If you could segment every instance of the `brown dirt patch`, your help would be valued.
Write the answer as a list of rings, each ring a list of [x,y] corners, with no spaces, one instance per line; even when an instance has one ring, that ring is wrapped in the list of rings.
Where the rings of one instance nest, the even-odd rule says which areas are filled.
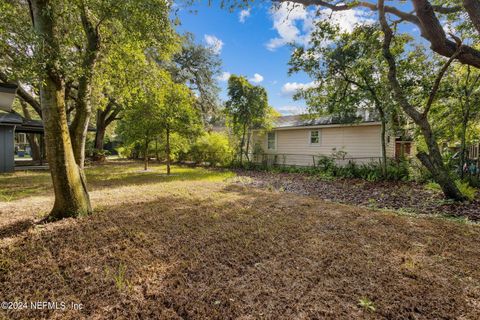
[[[70,219],[30,229],[15,237],[0,239],[0,301],[57,301],[81,303],[84,307],[83,311],[65,310],[2,310],[0,316],[11,319],[345,319],[480,319],[480,271],[479,226],[434,218],[415,218],[322,201],[317,198],[275,191],[261,190],[232,181],[154,181],[144,184],[105,187],[91,193],[97,210],[95,215],[77,220]],[[33,207],[29,200],[8,204],[25,213]],[[372,312],[359,305],[360,300],[370,301],[376,310]]]
[[[389,181],[373,182],[357,179],[347,179],[325,180],[318,176],[294,173],[274,173],[262,171],[254,171],[238,170],[236,174],[252,178],[246,184],[256,187],[279,190],[304,195],[310,195],[325,200],[347,204],[358,205],[375,209],[383,208],[425,214],[437,214],[458,217],[465,217],[473,221],[480,221],[480,194],[474,201],[467,203],[452,203],[445,200],[440,192],[429,190],[422,185],[409,182],[393,182]]]

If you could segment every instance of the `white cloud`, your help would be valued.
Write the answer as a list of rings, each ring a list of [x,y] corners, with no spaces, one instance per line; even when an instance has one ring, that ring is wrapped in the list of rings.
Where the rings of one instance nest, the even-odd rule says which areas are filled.
[[[231,75],[231,73],[227,72],[223,72],[221,75],[217,76],[217,80],[225,82],[228,81]]]
[[[310,40],[311,34],[315,26],[316,21],[323,19],[328,19],[339,26],[341,31],[347,32],[351,32],[356,24],[360,24],[373,23],[374,21],[367,12],[359,9],[354,9],[350,10],[333,12],[329,9],[320,9],[322,10],[311,9],[307,10],[304,6],[290,2],[283,2],[280,4],[274,5],[270,11],[273,21],[273,28],[278,32],[278,37],[270,39],[266,45],[267,49],[271,51],[290,43],[294,43],[302,45],[307,45]]]
[[[254,83],[261,83],[264,79],[265,78],[261,75],[257,73],[255,73],[253,77],[248,80]]]
[[[306,113],[306,109],[305,108],[300,106],[287,105],[285,106],[278,107],[275,109],[283,115],[295,115],[304,114]]]
[[[239,16],[239,22],[244,23],[248,17],[249,17],[251,13],[250,9],[244,9],[240,11]]]
[[[302,90],[313,88],[319,85],[316,81],[311,81],[313,82],[306,83],[288,82],[283,85],[281,90],[283,95],[288,96],[293,96],[297,91]]]
[[[208,47],[210,47],[215,54],[220,54],[222,49],[224,45],[223,41],[213,35],[209,35],[205,34],[204,37],[204,39]]]

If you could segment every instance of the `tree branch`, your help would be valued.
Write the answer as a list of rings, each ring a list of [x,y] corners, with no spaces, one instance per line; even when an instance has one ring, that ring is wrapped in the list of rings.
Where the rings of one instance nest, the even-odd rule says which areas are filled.
[[[421,35],[430,42],[432,50],[437,53],[446,57],[452,57],[456,52],[458,47],[455,41],[448,40],[442,25],[436,16],[434,9],[428,0],[412,0],[413,5],[417,16],[420,22]],[[460,62],[480,68],[480,52],[472,47],[468,46],[463,46],[462,53],[457,57]]]
[[[447,14],[446,13],[462,12],[462,7],[454,7],[432,6],[428,0],[411,0],[415,9],[415,14],[405,12],[391,6],[384,6],[384,12],[397,16],[402,21],[413,23],[418,26],[421,32],[421,36],[430,42],[432,51],[446,57],[450,57],[456,52],[457,46],[455,42],[448,39],[444,30],[435,13]],[[370,2],[364,1],[356,1],[346,4],[333,4],[330,2],[319,0],[272,0],[273,2],[282,3],[289,1],[308,6],[318,5],[335,11],[341,11],[350,10],[356,8],[366,8],[373,11],[378,11],[378,6]],[[464,45],[462,52],[457,58],[461,63],[480,68],[480,51],[471,46]],[[470,8],[474,7],[468,11],[470,17],[475,25],[480,29],[480,7],[479,0],[463,0]],[[476,24],[477,18],[479,23]]]
[[[305,6],[321,6],[329,9],[333,11],[343,11],[350,10],[356,8],[361,8],[361,7],[369,9],[377,12],[378,8],[376,4],[365,1],[357,1],[347,4],[333,4],[329,2],[325,1],[317,0],[272,0],[273,2],[282,3],[289,2],[293,2],[301,4]],[[394,7],[389,6],[385,6],[385,12],[393,14],[397,16],[403,20],[418,24],[419,22],[415,15],[413,14],[402,11]]]
[[[480,1],[476,0],[463,0],[463,5],[469,16],[473,24],[479,33],[480,33]]]
[[[435,80],[434,85],[430,93],[426,106],[422,115],[425,118],[428,114],[434,101],[442,80],[446,72],[451,64],[460,54],[462,50],[462,47],[461,42],[456,51],[443,66],[437,75],[437,76]]]
[[[18,86],[17,93],[19,97],[31,106],[40,117],[41,119],[42,115],[41,106],[39,101],[20,85],[18,81],[9,81],[8,77],[4,72],[0,71],[0,80],[5,83],[13,83],[17,85]]]
[[[395,97],[397,101],[405,112],[416,122],[421,121],[422,115],[408,101],[402,88],[398,80],[397,75],[397,67],[395,59],[390,49],[393,37],[393,32],[388,24],[385,13],[384,6],[384,0],[379,0],[379,16],[380,22],[384,35],[383,50],[383,54],[387,62],[389,67],[388,76],[389,82],[392,88]]]

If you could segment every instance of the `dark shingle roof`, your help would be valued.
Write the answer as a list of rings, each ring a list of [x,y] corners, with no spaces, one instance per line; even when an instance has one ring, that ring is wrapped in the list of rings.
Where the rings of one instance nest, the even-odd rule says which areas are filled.
[[[365,113],[363,116],[344,118],[331,116],[313,117],[309,115],[302,115],[282,116],[275,119],[273,124],[273,128],[305,127],[316,126],[342,124],[369,123],[379,121],[369,113]]]
[[[23,117],[15,111],[9,112],[0,111],[0,124],[9,125],[16,125],[16,132],[36,132],[40,133],[44,131],[43,122],[40,120],[27,119]],[[95,127],[89,126],[88,131],[96,131]]]
[[[8,112],[0,111],[0,124],[10,124],[14,125],[21,124],[23,123],[23,119],[19,114],[12,112]]]
[[[13,111],[11,112],[6,112],[0,111],[0,124],[11,125],[16,125],[16,132],[43,132],[43,124],[41,120],[35,120],[27,119],[23,117],[19,114]]]

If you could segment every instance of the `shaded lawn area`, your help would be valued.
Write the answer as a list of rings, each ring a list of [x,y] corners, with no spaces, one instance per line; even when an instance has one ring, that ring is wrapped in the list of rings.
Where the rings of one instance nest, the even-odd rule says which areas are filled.
[[[158,166],[140,178],[137,165],[125,164],[90,169],[88,173],[96,215],[76,220],[70,219],[42,226],[33,227],[17,236],[0,237],[0,301],[52,301],[83,304],[83,310],[0,310],[0,318],[111,319],[373,319],[480,319],[480,230],[478,226],[437,218],[419,218],[325,202],[316,198],[289,193],[257,189],[230,173],[187,168],[176,177],[164,178],[160,172],[165,168]],[[7,221],[0,212],[1,227],[35,216],[34,210],[48,210],[52,200],[50,194],[40,194],[8,202],[0,202],[0,210],[14,210],[20,213]],[[130,172],[125,181],[119,177],[123,171]]]
[[[167,182],[169,181],[219,180],[235,174],[225,171],[213,171],[202,168],[181,167],[173,166],[171,176],[166,175],[166,167],[156,163],[152,163],[149,170],[143,171],[143,164],[139,162],[118,160],[86,168],[86,172],[88,184],[90,190],[95,190],[106,187],[157,183],[160,181]],[[13,201],[30,196],[46,194],[54,194],[51,185],[51,179],[49,171],[43,170],[41,171],[19,171],[12,174],[0,174],[0,201],[6,202]]]

